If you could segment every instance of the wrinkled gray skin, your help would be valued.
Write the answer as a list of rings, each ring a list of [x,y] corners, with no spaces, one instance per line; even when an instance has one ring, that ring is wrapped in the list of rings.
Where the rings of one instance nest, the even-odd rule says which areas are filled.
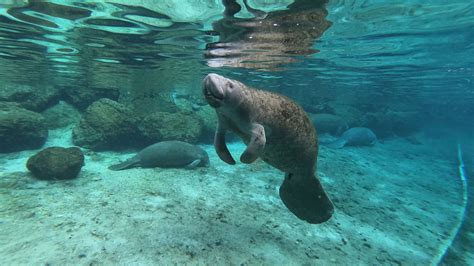
[[[285,178],[280,188],[280,196],[286,207],[299,218],[313,224],[325,222],[332,216],[334,209],[333,205],[324,190],[316,173],[316,161],[318,148],[316,132],[307,115],[302,108],[288,98],[278,94],[250,88],[239,82],[213,73],[207,75],[203,82],[203,93],[207,101],[216,111],[218,118],[218,123],[215,135],[214,144],[218,156],[225,162],[229,164],[236,164],[226,145],[225,138],[226,131],[232,131],[241,137],[247,146],[240,158],[241,162],[250,164],[260,157],[262,160],[285,173]]]
[[[377,138],[373,131],[368,128],[362,127],[355,127],[349,129],[342,134],[340,138],[332,142],[325,144],[327,147],[337,149],[341,148],[345,146],[370,146],[376,144]]]
[[[121,170],[138,167],[149,168],[157,167],[164,168],[186,168],[205,167],[209,166],[209,161],[208,154],[201,148],[195,145],[180,141],[163,141],[146,147],[133,157],[121,163],[109,167],[110,170]]]

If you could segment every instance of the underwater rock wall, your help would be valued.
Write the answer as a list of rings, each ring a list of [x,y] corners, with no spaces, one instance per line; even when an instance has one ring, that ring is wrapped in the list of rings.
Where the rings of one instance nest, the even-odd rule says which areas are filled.
[[[194,95],[200,93],[200,81],[192,83],[193,76],[187,78],[177,87],[194,88],[177,91],[169,83],[175,86],[178,78],[172,71],[167,71],[165,78],[155,76],[156,73],[165,73],[161,70],[135,76],[136,87],[129,89],[63,87],[59,89],[39,89],[41,95],[38,97],[34,86],[11,86],[0,94],[0,99],[4,110],[0,119],[4,120],[3,133],[4,137],[1,152],[38,148],[44,144],[47,136],[47,128],[51,129],[65,126],[74,125],[73,140],[76,145],[93,150],[118,150],[130,148],[142,148],[153,143],[165,140],[179,140],[193,143],[202,142],[211,143],[217,121],[214,111],[202,102],[200,96]],[[306,104],[305,108],[310,110],[309,114],[320,134],[325,133],[337,136],[350,127],[369,127],[380,138],[396,136],[406,137],[418,131],[422,125],[422,112],[410,109],[399,103],[384,104],[383,109],[378,103],[370,104],[349,104],[334,100],[329,102],[326,96],[310,106]],[[44,112],[42,114],[30,111],[21,106]],[[18,104],[7,104],[14,99]],[[151,86],[156,82],[163,86]],[[12,115],[24,118],[12,118]],[[20,129],[20,134],[13,133]],[[151,76],[156,77],[148,81]]]
[[[0,101],[11,102],[16,102],[22,107],[31,111],[40,112],[51,106],[55,105],[59,101],[60,95],[60,91],[56,88],[52,86],[31,86],[23,84],[6,84],[1,87],[0,92]]]
[[[138,132],[136,125],[136,119],[131,109],[119,103],[109,99],[104,98],[97,101],[87,108],[79,123],[73,130],[73,141],[76,145],[95,150],[120,149],[132,147],[140,141],[135,138]]]
[[[158,82],[159,78],[147,82],[141,81],[136,85],[143,86],[144,90],[131,90],[144,94],[131,100],[129,90],[122,90],[107,88],[99,88],[70,86],[60,87],[49,87],[18,85],[10,85],[0,93],[0,102],[2,111],[0,117],[2,124],[0,132],[2,138],[0,152],[9,152],[27,149],[35,149],[41,147],[46,141],[48,129],[52,129],[74,125],[73,140],[76,145],[95,150],[138,148],[163,140],[180,140],[193,143],[200,141],[211,141],[216,122],[214,111],[210,108],[203,105],[202,101],[194,94],[200,94],[200,88],[193,93],[179,95],[179,104],[171,95],[173,91],[172,86],[168,86],[163,90],[151,85],[152,81]],[[156,98],[148,96],[147,91],[161,96]],[[146,81],[145,76],[140,77]],[[190,81],[183,79],[185,83]],[[119,99],[122,103],[115,101]]]
[[[40,114],[23,108],[17,104],[8,102],[0,102],[0,153],[3,153],[19,151],[27,149],[33,149],[40,148],[45,143],[48,136],[48,131],[44,117]]]

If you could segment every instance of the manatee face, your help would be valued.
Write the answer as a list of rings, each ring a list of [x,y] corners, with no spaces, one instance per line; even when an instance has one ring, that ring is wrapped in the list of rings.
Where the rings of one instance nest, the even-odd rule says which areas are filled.
[[[243,84],[237,81],[229,79],[214,73],[211,73],[206,76],[203,81],[203,93],[207,102],[214,108],[218,108],[231,103],[237,103],[241,97],[242,89],[244,86]]]

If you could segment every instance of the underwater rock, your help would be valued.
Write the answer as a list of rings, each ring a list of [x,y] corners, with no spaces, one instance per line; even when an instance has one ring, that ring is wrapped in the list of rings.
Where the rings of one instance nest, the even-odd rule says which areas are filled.
[[[387,114],[392,122],[392,129],[394,134],[401,137],[406,137],[411,135],[420,129],[423,123],[419,123],[424,120],[422,120],[419,112],[413,112],[409,111],[399,112],[392,111]]]
[[[0,101],[15,102],[19,104],[22,107],[31,111],[40,112],[51,106],[55,105],[59,101],[60,95],[59,90],[54,87],[50,86],[44,86],[34,87],[26,85],[4,85],[0,90]]]
[[[45,120],[41,114],[21,108],[17,103],[0,102],[0,153],[12,152],[30,149],[40,148],[45,143],[48,136],[48,131]]]
[[[49,147],[37,153],[29,158],[26,165],[27,167],[36,178],[46,180],[68,179],[72,179],[76,177],[84,164],[84,156],[81,150],[76,147],[65,148],[61,147]]]
[[[109,167],[110,170],[123,170],[138,167],[151,168],[155,167],[168,168],[188,168],[190,169],[198,167],[209,167],[209,160],[207,152],[198,146],[180,141],[164,141],[156,143],[145,148],[136,155],[126,160],[126,161]]]
[[[174,113],[164,112],[156,112],[146,116],[140,121],[138,123],[138,128],[145,139],[145,143],[150,144],[166,140],[178,140],[191,143],[196,143],[200,138],[202,130],[202,126],[198,118],[189,113],[179,112]]]
[[[333,109],[327,102],[323,103],[316,104],[314,103],[306,103],[302,102],[301,104],[303,108],[306,112],[311,113],[319,114],[326,113],[330,114],[334,113],[334,110]],[[311,98],[303,98],[302,100],[310,101],[314,99]]]
[[[127,107],[119,103],[109,99],[100,99],[89,106],[83,115],[79,123],[73,130],[73,141],[75,145],[91,149],[97,151],[109,149],[117,150],[132,147],[141,141],[137,136],[139,132],[136,126],[136,120],[132,111]]]
[[[349,127],[360,126],[370,128],[380,138],[395,136],[406,137],[418,131],[422,124],[421,123],[420,112],[414,111],[399,111],[399,109],[403,109],[403,106],[399,106],[398,109],[394,107],[389,108],[385,108],[378,110],[367,110],[367,108],[358,107],[350,105],[345,105],[334,103],[328,103],[334,109],[334,113],[345,120]]]
[[[364,113],[354,106],[342,104],[332,102],[327,104],[334,110],[334,114],[340,117],[346,121],[349,127],[357,126],[363,124],[362,122],[363,116],[364,118]]]
[[[74,106],[80,110],[84,110],[88,107],[94,102],[100,99],[105,98],[110,99],[115,101],[119,99],[120,93],[118,89],[106,88],[101,88],[93,87],[95,88],[83,87],[64,87],[63,90],[64,96],[66,101]]]
[[[345,146],[369,146],[374,145],[377,141],[377,137],[371,129],[363,127],[355,127],[349,129],[342,134],[341,137],[334,141],[327,143],[321,143],[330,148],[337,149],[343,148]]]
[[[328,133],[332,135],[339,135],[343,132],[348,129],[348,125],[346,121],[342,118],[336,115],[323,113],[324,114],[317,114],[307,113],[314,126],[319,134]]]
[[[77,123],[80,119],[81,115],[78,110],[71,105],[63,101],[59,101],[59,103],[54,106],[49,108],[42,112],[42,114],[46,120],[46,125],[47,123],[48,128],[53,129],[58,128],[65,127],[69,125]]]
[[[416,112],[402,112],[387,111],[383,112],[374,112],[365,114],[363,119],[361,125],[369,127],[380,137],[387,137],[395,135],[402,137],[406,137],[416,132],[421,126],[419,114]]]

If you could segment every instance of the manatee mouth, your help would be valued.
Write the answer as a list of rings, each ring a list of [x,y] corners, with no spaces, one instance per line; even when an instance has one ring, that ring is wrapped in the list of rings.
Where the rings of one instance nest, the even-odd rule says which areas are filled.
[[[218,87],[219,81],[215,79],[219,76],[215,74],[210,74],[204,79],[203,86],[203,93],[206,100],[209,104],[211,106],[215,108],[217,108],[223,105],[223,103],[224,97],[222,88]]]

